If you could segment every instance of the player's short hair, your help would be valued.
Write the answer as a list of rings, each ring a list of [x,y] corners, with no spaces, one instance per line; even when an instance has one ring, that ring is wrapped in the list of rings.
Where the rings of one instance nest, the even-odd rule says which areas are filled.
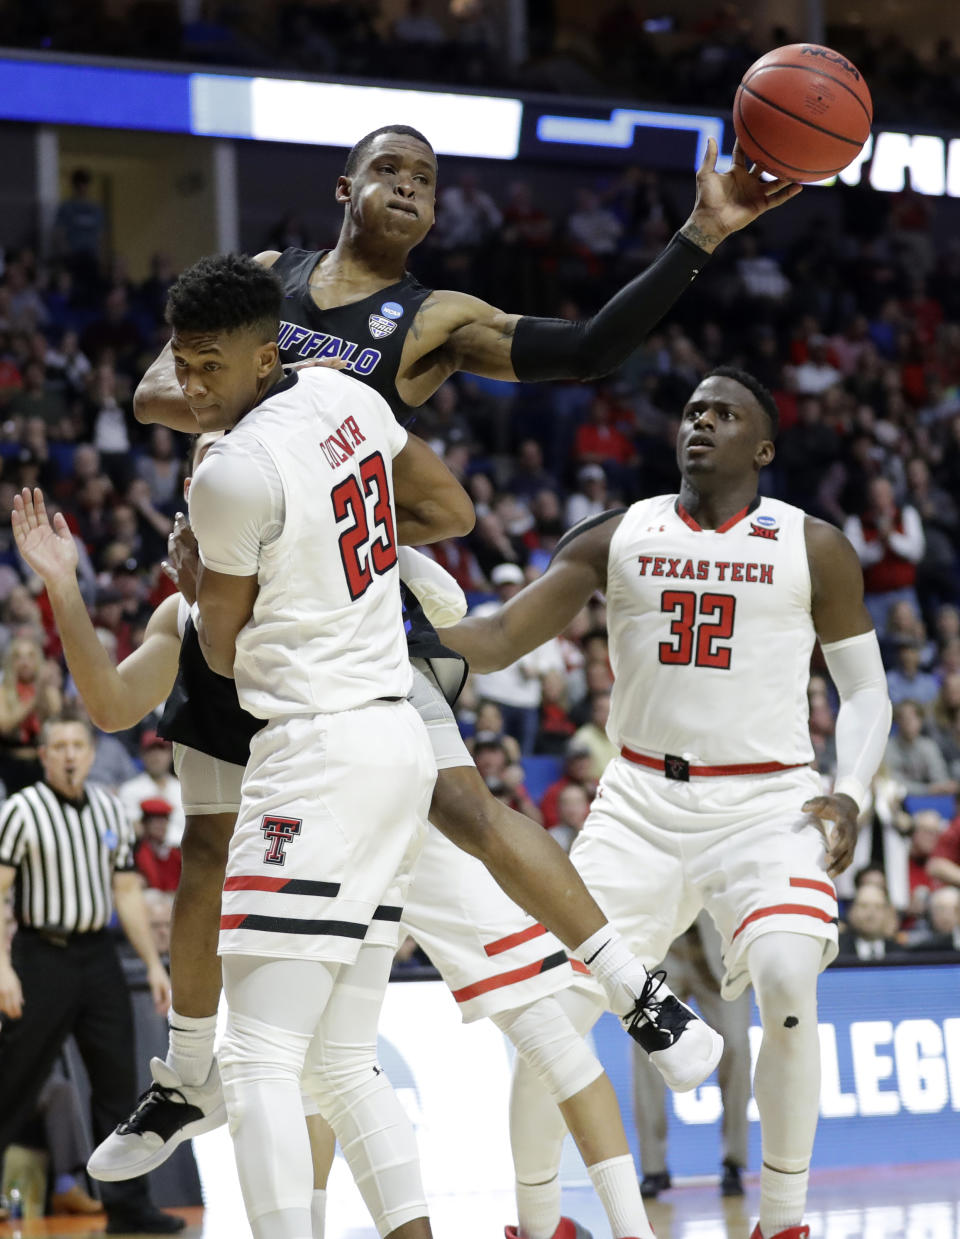
[[[425,145],[430,151],[436,162],[436,154],[429,140],[419,131],[411,126],[400,124],[394,124],[381,127],[365,135],[352,147],[347,156],[344,168],[344,176],[353,176],[369,148],[379,136],[389,133],[394,133],[412,137]]]
[[[261,330],[264,340],[275,340],[278,334],[283,293],[281,282],[273,271],[245,255],[226,254],[205,257],[182,273],[167,293],[165,319],[176,333],[214,333],[253,329]]]
[[[722,365],[715,368],[705,375],[704,379],[715,377],[724,377],[732,379],[752,393],[769,418],[772,440],[777,437],[779,430],[779,411],[772,393],[757,378],[740,368],[730,365]]]

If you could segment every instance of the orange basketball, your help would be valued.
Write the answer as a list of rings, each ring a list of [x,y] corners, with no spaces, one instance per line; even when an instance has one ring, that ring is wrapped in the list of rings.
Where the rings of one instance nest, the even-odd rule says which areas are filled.
[[[774,176],[796,182],[812,182],[832,176],[850,164],[866,142],[872,120],[872,100],[863,76],[847,58],[824,46],[800,43],[779,47],[764,55],[747,70],[736,93],[733,112],[734,129],[747,158]]]

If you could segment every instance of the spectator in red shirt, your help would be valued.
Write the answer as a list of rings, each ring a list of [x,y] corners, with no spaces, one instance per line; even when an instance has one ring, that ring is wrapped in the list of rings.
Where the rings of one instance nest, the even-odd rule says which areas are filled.
[[[928,863],[946,827],[947,823],[940,813],[933,809],[919,811],[913,815],[910,836],[910,851],[908,857],[908,879],[910,896],[908,910],[909,923],[904,928],[910,928],[914,921],[926,916],[930,892],[941,885],[940,881],[929,873]]]
[[[548,787],[541,802],[540,808],[545,828],[550,829],[558,825],[560,819],[558,805],[560,795],[564,789],[572,784],[580,786],[585,793],[589,803],[593,799],[597,786],[597,781],[592,774],[593,759],[590,748],[580,740],[572,739],[566,747],[564,775]]]
[[[958,816],[940,836],[927,863],[927,871],[930,876],[945,884],[960,887],[960,816]]]
[[[142,817],[141,823],[142,837],[136,846],[134,855],[135,865],[144,878],[147,886],[157,890],[173,892],[178,888],[181,869],[181,853],[179,848],[167,846],[165,842],[172,807],[168,801],[157,797],[143,800],[140,805]]]
[[[580,426],[576,433],[573,454],[577,464],[591,463],[623,467],[635,464],[637,459],[635,444],[614,426],[614,406],[609,396],[602,391],[597,393],[591,405],[588,422]]]

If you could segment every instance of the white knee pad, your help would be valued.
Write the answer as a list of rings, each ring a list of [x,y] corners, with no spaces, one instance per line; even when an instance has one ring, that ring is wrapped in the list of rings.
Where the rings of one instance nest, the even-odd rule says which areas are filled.
[[[354,1178],[381,1237],[412,1220],[428,1216],[420,1174],[418,1154],[413,1128],[387,1078],[369,1048],[314,1043],[302,1081],[303,1088],[315,1101],[319,1111],[333,1129]]]
[[[225,1091],[244,1085],[286,1081],[298,1082],[303,1070],[304,1061],[312,1039],[309,1035],[296,1033],[231,1011],[228,1016],[225,1034],[218,1053],[218,1061]]]
[[[822,955],[822,942],[816,938],[799,934],[771,933],[757,938],[749,949],[747,962],[765,1029],[770,1034],[797,1026],[800,1021],[815,1021],[817,1006],[817,981]]]
[[[492,1019],[511,1041],[526,1063],[542,1082],[556,1104],[561,1104],[599,1078],[603,1068],[554,996],[547,996],[525,1007],[492,1015]]]

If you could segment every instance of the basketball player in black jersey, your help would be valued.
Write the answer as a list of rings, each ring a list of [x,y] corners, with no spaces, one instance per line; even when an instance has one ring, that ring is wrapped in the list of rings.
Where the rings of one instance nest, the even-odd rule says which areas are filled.
[[[464,370],[499,379],[528,381],[598,377],[621,364],[679,297],[725,237],[798,193],[800,186],[760,180],[736,149],[732,169],[723,175],[716,173],[717,147],[711,140],[697,179],[697,199],[691,217],[653,265],[624,288],[593,319],[578,323],[510,315],[464,293],[426,290],[405,272],[407,257],[432,227],[437,174],[435,154],[423,135],[406,126],[389,126],[365,136],[351,151],[335,190],[345,214],[338,243],[329,253],[266,252],[258,260],[277,269],[287,288],[279,345],[285,363],[337,359],[352,376],[377,388],[400,417],[429,398],[454,371]],[[480,858],[507,893],[585,962],[607,989],[614,1009],[625,1015],[644,987],[646,971],[630,956],[562,852],[542,830],[492,797],[475,767],[466,765],[440,771],[430,820],[455,843]],[[180,390],[169,344],[141,381],[133,405],[138,420],[190,431],[212,428],[217,416],[216,397],[199,392],[192,408]],[[215,1010],[220,981],[217,964],[194,953],[180,971],[190,995],[187,1010],[174,994],[176,1014],[198,1019]],[[185,845],[185,870],[192,865],[191,886],[218,895],[228,842],[211,834]],[[202,924],[212,903],[209,897],[196,899],[196,938],[209,937]],[[188,904],[183,900],[177,914],[194,920]]]

